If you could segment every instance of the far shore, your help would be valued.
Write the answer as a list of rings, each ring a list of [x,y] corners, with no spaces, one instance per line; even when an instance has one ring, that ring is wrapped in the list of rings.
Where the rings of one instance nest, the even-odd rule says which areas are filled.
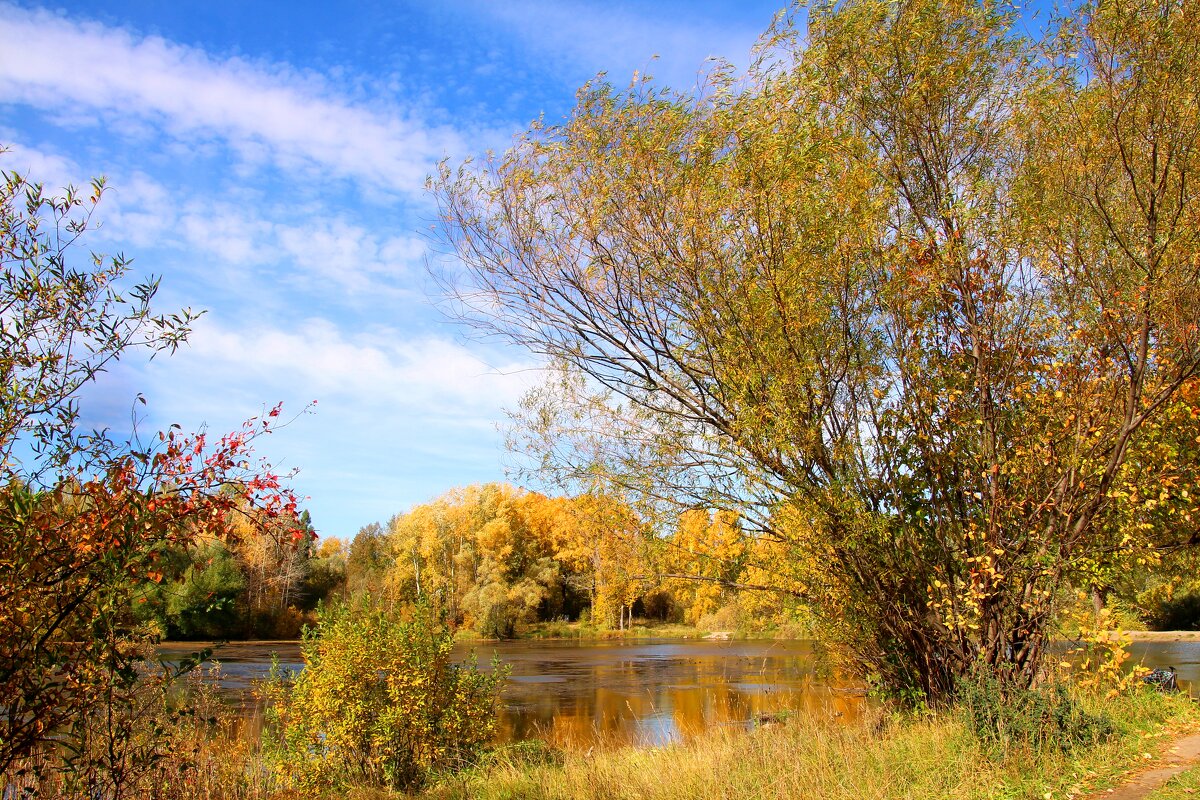
[[[611,638],[624,638],[635,639],[643,637],[721,640],[744,638],[736,632],[728,631],[708,632],[685,626],[665,626],[661,629],[645,628],[634,631],[601,633],[597,635],[580,637],[578,633],[558,636],[532,634],[519,635],[516,640],[567,639],[601,640]],[[1200,631],[1163,631],[1115,630],[1107,632],[1110,638],[1126,637],[1133,642],[1200,642]],[[199,649],[219,647],[226,644],[253,645],[298,644],[300,639],[288,640],[230,640],[221,642],[203,641],[181,641],[171,640],[160,642],[166,646],[187,646]],[[470,643],[497,641],[469,636],[462,636],[459,641]]]
[[[1120,636],[1128,637],[1132,642],[1162,642],[1185,641],[1200,641],[1200,631],[1126,631],[1109,631],[1110,638],[1116,638]]]

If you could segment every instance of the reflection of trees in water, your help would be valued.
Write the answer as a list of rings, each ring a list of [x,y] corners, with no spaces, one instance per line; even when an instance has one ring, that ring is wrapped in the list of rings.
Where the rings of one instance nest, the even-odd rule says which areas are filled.
[[[549,646],[532,643],[509,643],[499,653],[514,666],[516,680],[507,687],[497,735],[502,742],[541,738],[558,746],[587,749],[598,744],[637,742],[657,745],[673,739],[688,739],[713,726],[746,726],[761,718],[792,710],[822,719],[855,719],[865,706],[863,697],[845,691],[855,688],[844,680],[816,675],[810,654],[795,643],[734,642],[718,646],[698,642],[663,645]],[[248,724],[261,725],[258,702],[250,690],[252,679],[266,674],[272,652],[278,652],[285,664],[300,667],[297,645],[289,643],[234,643],[219,647],[214,655],[222,660],[222,699],[236,706],[245,703]],[[200,645],[164,646],[162,655],[193,653]],[[489,653],[480,653],[479,662],[487,664]]]
[[[856,719],[863,709],[862,696],[839,692],[846,683],[816,676],[811,659],[787,650],[753,655],[706,653],[696,656],[618,656],[590,664],[578,657],[528,665],[540,675],[566,678],[568,683],[522,684],[519,703],[505,712],[501,737],[508,739],[540,737],[559,747],[586,748],[601,744],[656,744],[693,737],[714,726],[746,726],[777,717],[783,712],[798,712],[819,719]]]

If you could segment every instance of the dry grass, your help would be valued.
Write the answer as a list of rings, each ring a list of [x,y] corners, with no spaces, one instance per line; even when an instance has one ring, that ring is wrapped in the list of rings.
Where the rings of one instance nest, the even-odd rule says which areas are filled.
[[[1157,742],[1171,736],[1172,725],[1200,723],[1194,704],[1182,699],[1143,694],[1105,704],[1123,733],[1109,743],[1078,753],[1045,752],[1017,754],[1003,762],[990,760],[973,736],[954,715],[901,720],[878,717],[847,726],[796,718],[788,724],[747,733],[731,730],[714,731],[686,745],[656,749],[623,748],[607,752],[567,753],[560,764],[538,763],[518,753],[479,771],[450,778],[427,792],[429,798],[537,799],[666,800],[744,798],[845,798],[849,800],[890,800],[904,798],[1026,798],[1067,797],[1120,782],[1123,772]]]

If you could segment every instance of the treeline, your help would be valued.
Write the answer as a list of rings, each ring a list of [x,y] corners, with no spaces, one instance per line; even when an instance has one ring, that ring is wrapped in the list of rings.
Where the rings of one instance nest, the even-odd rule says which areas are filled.
[[[296,521],[255,524],[248,518],[236,523],[236,536],[224,541],[204,541],[188,550],[168,549],[160,553],[161,576],[134,599],[133,618],[171,639],[294,638],[315,619],[317,604],[369,596],[376,605],[403,607],[421,602],[444,611],[452,625],[491,638],[511,638],[539,623],[582,622],[597,630],[628,630],[636,621],[686,624],[710,630],[764,631],[806,623],[789,561],[777,542],[747,533],[731,512],[702,509],[685,510],[665,531],[654,529],[629,506],[608,496],[552,497],[494,482],[458,488],[382,523],[367,524],[347,543],[335,538],[317,540],[307,511]],[[1111,611],[1112,624],[1130,628],[1187,629],[1200,625],[1200,581],[1179,578],[1195,571],[1181,552],[1117,576],[1096,577],[1090,597],[1075,600]]]
[[[170,639],[298,638],[303,626],[315,622],[314,610],[320,602],[340,593],[345,580],[345,559],[338,539],[317,541],[309,513],[305,510],[296,519],[260,520],[248,512],[231,521],[232,534],[223,538],[201,537],[189,547],[167,546],[156,553],[157,571],[132,599],[133,623],[151,628],[157,636]]]
[[[666,535],[656,535],[631,507],[607,496],[553,497],[496,483],[458,488],[382,523],[367,524],[347,544],[336,538],[317,540],[309,514],[265,524],[249,515],[233,521],[233,535],[221,539],[201,537],[188,548],[164,546],[156,555],[154,581],[145,584],[132,600],[131,624],[148,626],[156,636],[172,639],[296,638],[305,624],[313,624],[317,605],[369,595],[377,605],[403,606],[422,602],[444,611],[453,626],[493,638],[509,638],[538,622],[582,622],[601,630],[627,630],[635,619],[689,624],[714,629],[758,630],[792,620],[798,610],[770,591],[742,592],[742,586],[774,588],[786,564],[770,545],[745,534],[733,514],[699,509],[684,512]]]
[[[401,606],[421,600],[443,608],[453,624],[488,637],[507,638],[538,622],[583,621],[600,630],[625,630],[636,620],[682,623],[710,630],[764,631],[791,624],[793,631],[809,621],[799,597],[804,592],[784,544],[746,530],[733,512],[692,508],[664,526],[652,526],[630,506],[609,496],[552,497],[494,482],[455,489],[388,521],[363,527],[346,549],[344,595],[370,594],[382,603]],[[1186,629],[1200,627],[1200,579],[1180,577],[1199,574],[1193,551],[1163,551],[1121,574],[1096,572],[1064,591],[1060,604],[1108,614],[1108,624],[1127,628]]]
[[[489,637],[507,638],[538,622],[584,621],[599,629],[628,629],[635,619],[686,623],[713,628],[760,628],[788,620],[795,608],[770,592],[740,592],[741,585],[775,586],[774,572],[765,565],[783,566],[764,544],[744,534],[733,515],[705,510],[686,511],[668,536],[654,536],[632,508],[612,498],[593,495],[554,498],[499,483],[459,488],[393,518],[386,527],[376,524],[363,528],[350,544],[346,562],[346,591],[350,594],[368,593],[391,605],[424,601],[442,608],[456,625]]]

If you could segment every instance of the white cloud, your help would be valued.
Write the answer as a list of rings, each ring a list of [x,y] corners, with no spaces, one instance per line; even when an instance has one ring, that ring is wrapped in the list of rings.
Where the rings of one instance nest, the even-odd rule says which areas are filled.
[[[453,484],[501,479],[501,436],[495,424],[540,377],[537,365],[500,356],[495,362],[452,341],[437,337],[407,338],[391,328],[350,335],[323,319],[301,319],[283,329],[252,325],[241,330],[205,317],[197,327],[187,346],[170,358],[157,360],[109,391],[135,385],[145,390],[150,417],[142,426],[147,432],[177,421],[188,431],[204,424],[217,433],[236,428],[245,419],[282,400],[285,420],[313,400],[319,401],[312,416],[304,416],[277,435],[256,443],[256,450],[282,470],[301,468],[294,487],[313,498],[307,503],[324,533],[352,533],[358,525],[387,516],[444,491]],[[108,403],[117,426],[128,405]]]
[[[705,70],[705,58],[720,57],[746,67],[750,50],[771,19],[768,11],[757,26],[715,24],[711,19],[699,23],[696,15],[649,11],[646,4],[635,4],[636,12],[617,4],[567,0],[551,3],[534,0],[511,0],[501,3],[480,0],[471,4],[472,12],[490,17],[519,35],[528,45],[573,63],[590,74],[608,70],[610,79],[619,85],[624,83],[635,70],[652,74],[658,81],[682,90],[692,88]]]
[[[173,259],[205,283],[238,290],[225,296],[245,298],[277,291],[280,279],[324,305],[340,301],[351,305],[419,296],[427,243],[416,234],[393,233],[353,222],[346,212],[334,210],[320,200],[301,204],[263,203],[260,192],[249,187],[240,197],[196,195],[181,205],[182,188],[174,189],[141,171],[113,175],[94,222],[102,223],[90,241],[104,248],[122,249],[139,258],[135,270],[174,249]],[[16,171],[45,184],[47,192],[58,193],[66,184],[85,185],[89,179],[87,169],[57,153],[14,143],[0,159],[0,168]],[[207,302],[197,298],[186,302]]]
[[[26,146],[11,140],[0,143],[6,148],[6,152],[0,156],[0,168],[7,172],[17,172],[29,180],[42,183],[45,187],[48,193],[55,194],[68,185],[84,186],[90,177],[83,174],[78,164],[72,160],[61,155]],[[3,55],[0,55],[0,66],[3,62]]]
[[[288,329],[261,327],[234,330],[209,320],[196,327],[187,349],[172,359],[185,372],[209,385],[250,381],[265,387],[302,388],[318,400],[352,398],[368,407],[382,405],[416,419],[439,417],[498,419],[500,410],[513,405],[536,378],[536,364],[509,360],[490,365],[483,356],[455,342],[436,337],[411,338],[392,328],[349,335],[327,320],[310,317]],[[172,375],[169,382],[176,383],[182,376]]]
[[[398,108],[381,111],[340,98],[327,80],[279,66],[269,66],[236,59],[217,60],[198,50],[96,24],[75,22],[50,13],[0,5],[0,99],[25,103],[56,113],[71,113],[78,123],[89,109],[107,121],[155,122],[179,138],[198,139],[201,146],[214,136],[228,143],[247,163],[271,162],[284,169],[317,167],[332,174],[353,179],[365,188],[421,195],[423,180],[436,160],[449,152],[463,152],[458,135],[449,128],[431,128]]]
[[[101,206],[100,213],[106,229],[102,228],[104,235],[119,238],[122,246],[129,246],[139,250],[162,243],[165,237],[170,236],[176,226],[177,214],[175,203],[170,192],[165,186],[144,173],[136,172],[110,184]]]
[[[215,204],[190,209],[181,219],[179,225],[185,241],[202,252],[208,252],[216,256],[226,266],[239,266],[266,263],[274,256],[267,240],[273,229],[271,223],[256,216],[246,214],[243,209],[223,204]]]
[[[378,276],[399,277],[412,272],[413,265],[420,264],[425,252],[424,242],[413,236],[381,236],[343,219],[315,220],[309,225],[282,228],[278,230],[277,241],[281,252],[306,273],[336,284],[351,293],[379,289]]]

